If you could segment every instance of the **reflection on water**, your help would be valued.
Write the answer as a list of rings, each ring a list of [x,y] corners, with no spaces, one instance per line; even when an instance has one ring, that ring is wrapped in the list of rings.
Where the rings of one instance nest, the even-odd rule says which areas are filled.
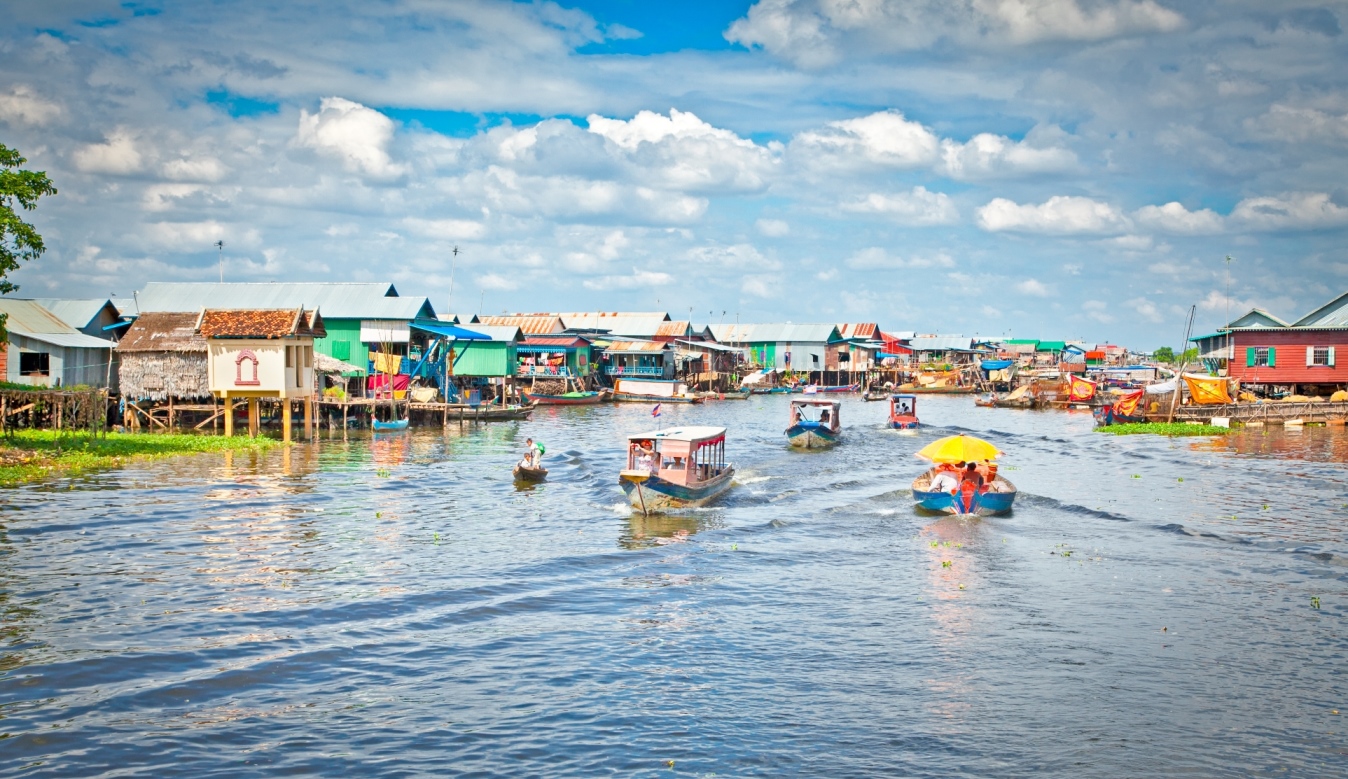
[[[827,453],[800,457],[780,434],[788,398],[666,408],[663,424],[726,424],[737,485],[712,507],[676,514],[631,513],[617,484],[626,435],[652,426],[648,407],[618,405],[540,410],[531,421],[378,435],[326,430],[317,445],[186,457],[7,492],[0,531],[0,772],[30,776],[368,776],[443,775],[998,776],[1348,776],[1342,742],[1344,625],[1348,595],[1348,437],[1341,428],[1248,429],[1224,438],[1111,437],[1092,432],[1089,415],[978,409],[965,397],[923,399],[923,428],[906,437],[885,429],[885,406],[845,398],[846,441]],[[1020,492],[1013,515],[972,520],[918,514],[907,487],[924,465],[912,455],[927,442],[964,430],[995,441]],[[517,486],[511,473],[527,435],[546,442],[548,481]]]

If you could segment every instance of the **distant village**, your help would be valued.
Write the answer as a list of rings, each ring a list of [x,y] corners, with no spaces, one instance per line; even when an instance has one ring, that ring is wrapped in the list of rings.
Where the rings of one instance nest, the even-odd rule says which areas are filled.
[[[661,312],[557,312],[470,316],[437,310],[428,297],[402,296],[392,283],[153,283],[126,299],[0,298],[8,335],[0,363],[9,386],[104,389],[123,400],[123,420],[133,428],[162,419],[162,407],[206,411],[205,403],[232,395],[284,398],[296,393],[340,400],[392,398],[427,403],[506,403],[527,392],[553,394],[615,388],[621,382],[663,382],[670,387],[642,391],[674,397],[693,392],[725,392],[799,384],[996,390],[1012,385],[1019,374],[1093,375],[1139,381],[1156,378],[1147,356],[1114,344],[1022,338],[990,339],[883,329],[879,323],[696,323]],[[1291,323],[1256,308],[1216,333],[1193,337],[1198,356],[1192,368],[1258,385],[1332,386],[1344,384],[1334,349],[1348,329],[1347,293]],[[234,365],[213,365],[211,341],[250,339],[262,344],[300,338],[277,357],[276,376],[289,369],[289,378],[264,394],[242,376],[272,376],[259,350],[233,348]],[[212,326],[206,312],[219,312]]]

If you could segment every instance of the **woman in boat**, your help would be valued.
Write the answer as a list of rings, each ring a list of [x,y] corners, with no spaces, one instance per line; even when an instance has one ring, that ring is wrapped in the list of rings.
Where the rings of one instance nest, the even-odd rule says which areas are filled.
[[[637,470],[642,470],[652,473],[656,472],[655,464],[653,456],[653,449],[648,447],[645,442],[639,442],[633,445],[633,450],[635,457],[635,466]]]

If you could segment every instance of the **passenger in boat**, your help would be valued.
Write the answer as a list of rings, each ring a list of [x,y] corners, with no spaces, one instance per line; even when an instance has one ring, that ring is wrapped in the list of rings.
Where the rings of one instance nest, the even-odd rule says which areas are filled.
[[[819,420],[820,424],[826,426],[830,426],[830,420],[831,416],[829,410],[826,408],[821,412]]]
[[[937,473],[933,478],[930,485],[930,491],[935,492],[950,492],[954,490],[958,487],[959,481],[956,477],[952,466],[948,464],[941,464],[937,466]]]
[[[961,484],[968,482],[973,484],[975,488],[981,488],[984,482],[983,478],[978,471],[977,464],[973,462],[968,462],[961,477]]]
[[[989,471],[990,461],[986,459],[976,465],[976,470],[982,484],[989,484],[991,480]]]
[[[643,470],[652,473],[656,473],[656,465],[653,456],[653,451],[641,443],[633,444],[633,450],[635,457],[635,466],[637,470]]]
[[[529,468],[536,469],[540,467],[541,458],[545,450],[541,443],[536,443],[531,437],[526,439],[526,450],[520,465]]]

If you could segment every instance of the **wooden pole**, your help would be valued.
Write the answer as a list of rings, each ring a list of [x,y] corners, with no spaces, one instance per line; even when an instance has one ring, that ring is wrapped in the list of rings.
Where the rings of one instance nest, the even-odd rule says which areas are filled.
[[[248,423],[249,437],[253,438],[257,437],[260,431],[260,423],[259,402],[257,397],[250,397],[247,399],[248,413]]]
[[[233,403],[226,393],[222,393],[222,397],[225,406],[224,413],[224,437],[232,437],[234,434],[234,424]]]
[[[288,398],[281,399],[282,409],[283,442],[289,444],[292,440],[292,416],[293,402]]]
[[[307,396],[304,400],[304,434],[306,439],[312,440],[314,433],[314,398]]]
[[[169,432],[173,431],[175,424],[175,411],[173,397],[170,393],[168,400],[168,426]]]

